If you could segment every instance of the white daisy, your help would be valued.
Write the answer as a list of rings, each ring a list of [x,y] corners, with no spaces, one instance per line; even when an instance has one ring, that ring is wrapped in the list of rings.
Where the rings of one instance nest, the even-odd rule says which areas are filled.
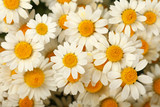
[[[116,33],[110,32],[109,35],[109,40],[108,38],[109,44],[106,40],[102,40],[102,41],[97,48],[99,51],[95,54],[93,56],[94,60],[95,59],[94,63],[96,66],[106,63],[104,62],[108,62],[104,65],[103,72],[103,73],[107,74],[108,71],[112,70],[116,71],[120,71],[121,69],[121,67],[123,67],[127,65],[131,65],[132,64],[135,59],[136,61],[137,56],[141,55],[143,52],[142,48],[141,51],[138,51],[141,46],[141,41],[133,41],[134,38],[131,38],[126,35],[125,35],[122,33]]]
[[[27,30],[29,31],[25,33],[27,33],[31,35],[30,37],[34,39],[32,40],[36,42],[39,41],[40,41],[44,43],[45,44],[49,42],[51,40],[49,39],[54,39],[56,37],[54,33],[56,32],[56,23],[52,21],[52,18],[47,16],[45,13],[42,17],[38,14],[36,14],[35,19],[36,20],[31,19],[27,24],[28,27],[32,29]]]
[[[135,98],[135,100],[139,98],[139,95],[143,95],[147,92],[146,91],[143,85],[141,84],[148,84],[152,83],[152,78],[149,76],[143,74],[139,75],[136,73],[138,72],[145,68],[148,62],[145,60],[138,61],[138,60],[134,62],[131,66],[127,66],[123,68],[121,72],[113,71],[108,73],[108,78],[110,78],[111,82],[109,86],[112,89],[116,89],[122,86],[123,87],[125,88],[122,89],[121,98],[123,100],[125,100],[131,95],[134,100]]]
[[[93,10],[91,6],[88,5],[84,8],[82,7],[78,9],[78,12],[76,13],[71,12],[67,18],[67,22],[65,22],[65,26],[69,28],[65,30],[66,35],[68,35],[69,36],[68,41],[72,43],[74,40],[78,45],[85,46],[87,51],[92,51],[94,46],[98,43],[97,42],[101,41],[105,38],[103,34],[106,34],[108,31],[109,30],[105,27],[108,23],[107,19],[101,18],[102,12],[103,12],[102,10],[98,8],[93,12]]]
[[[7,64],[10,68],[12,70],[18,67],[18,72],[21,72],[29,70],[33,70],[33,67],[36,67],[38,62],[39,62],[39,58],[41,57],[41,53],[39,51],[43,50],[44,47],[43,44],[37,43],[32,41],[29,36],[32,36],[26,34],[25,37],[22,31],[20,31],[15,34],[17,35],[14,35],[10,33],[5,36],[5,38],[6,42],[2,42],[1,45],[1,46],[6,50],[0,53],[3,59],[3,62]]]
[[[89,73],[86,73],[82,75],[78,73],[78,76],[75,80],[73,77],[71,73],[68,78],[64,77],[64,74],[62,73],[56,73],[54,78],[55,78],[56,83],[58,88],[63,88],[64,86],[64,94],[68,94],[71,93],[73,95],[77,95],[78,92],[83,93],[84,91],[84,85],[82,84],[89,84],[90,79],[89,75],[90,77]]]
[[[145,15],[147,19],[146,20],[144,23],[147,33],[148,34],[152,34],[152,33],[157,36],[158,36],[160,32],[159,28],[160,30],[160,23],[159,25],[160,21],[160,13],[159,15],[160,9],[160,4],[159,0],[145,0],[146,4],[145,7],[140,13],[144,15],[144,17]]]
[[[64,77],[68,78],[70,76],[70,72],[72,74],[73,78],[73,79],[77,79],[78,77],[78,73],[83,74],[85,73],[85,71],[83,67],[83,66],[87,64],[87,58],[86,60],[87,54],[84,52],[82,52],[82,47],[80,46],[77,47],[75,43],[69,44],[67,41],[66,43],[65,41],[64,46],[60,45],[58,46],[58,50],[54,50],[54,52],[55,56],[51,57],[51,61],[55,63],[52,68],[57,70],[58,71],[63,73]]]
[[[0,17],[1,15],[0,20],[2,21],[6,16],[6,21],[7,23],[11,23],[12,21],[12,19],[15,23],[19,23],[19,15],[24,18],[26,19],[28,16],[28,15],[25,9],[31,9],[32,7],[31,3],[30,5],[30,0],[11,0],[13,1],[9,0],[0,0],[0,8],[1,6],[0,11]]]
[[[103,93],[99,99],[99,104],[95,107],[131,107],[131,104],[129,102],[125,101],[120,101],[119,99],[121,90],[123,89],[119,88],[115,90],[108,89],[110,88],[108,86],[106,90],[104,93]]]
[[[53,79],[54,73],[55,71],[51,69],[51,67],[53,64],[52,62],[48,63],[49,59],[44,59],[44,57],[41,57],[39,63],[37,67],[30,71],[25,72],[16,74],[12,76],[14,80],[13,83],[14,84],[19,85],[17,93],[20,97],[21,98],[25,98],[27,95],[30,99],[34,98],[36,100],[45,99],[51,95],[50,90],[53,91],[57,90],[56,89],[56,86],[54,78]]]
[[[136,29],[144,30],[145,30],[145,29],[142,23],[143,22],[146,20],[146,17],[140,14],[140,11],[144,9],[145,5],[145,2],[134,0],[130,0],[130,2],[129,2],[126,0],[122,0],[118,1],[115,1],[113,6],[112,4],[110,7],[111,12],[110,10],[111,19],[110,17],[109,22],[111,24],[118,24],[117,28],[116,26],[116,31],[119,32],[125,31],[123,32],[129,36],[132,33],[130,32],[135,32],[138,30]]]
[[[58,3],[57,3],[52,6],[50,6],[50,8],[52,11],[54,13],[49,15],[52,17],[53,21],[57,23],[57,29],[56,34],[60,36],[58,36],[58,41],[61,43],[64,39],[68,39],[67,38],[64,31],[66,31],[64,30],[68,28],[65,26],[64,27],[64,23],[68,20],[66,18],[70,12],[75,12],[75,11],[77,8],[77,4],[72,2],[68,3],[65,3],[62,5]]]
[[[13,95],[9,95],[7,99],[7,101],[6,99],[3,103],[2,101],[2,107],[44,107],[42,100],[39,100],[37,101],[33,99],[29,99],[28,96],[22,99],[16,94],[11,94]]]
[[[160,83],[160,66],[157,64],[153,66],[151,66],[150,72],[146,72],[147,75],[153,78],[153,83],[151,84],[146,85],[146,88],[148,92],[152,92],[153,94],[153,95],[150,102],[152,104],[158,104],[160,107],[160,87],[159,89]]]
[[[141,50],[142,48],[144,50],[143,54],[144,58],[145,59],[150,63],[152,63],[152,61],[156,61],[159,57],[159,51],[160,51],[158,46],[156,45],[160,43],[159,42],[158,40],[160,40],[159,37],[155,36],[149,36],[146,31],[141,32],[143,31],[139,32],[138,32],[134,35],[137,35],[137,39],[140,40],[141,40],[142,44]]]

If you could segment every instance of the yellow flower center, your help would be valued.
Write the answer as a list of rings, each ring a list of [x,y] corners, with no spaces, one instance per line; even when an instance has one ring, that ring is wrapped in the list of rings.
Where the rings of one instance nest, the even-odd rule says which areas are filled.
[[[31,29],[25,24],[21,26],[19,30],[21,30],[25,36],[25,32],[29,29]]]
[[[56,55],[52,52],[54,51],[52,51],[50,52],[45,56],[48,58],[49,58],[49,62],[51,62],[51,57]]]
[[[149,46],[148,44],[145,40],[141,40],[142,44],[141,50],[142,48],[144,51],[143,55],[144,55],[148,52]]]
[[[147,20],[145,22],[146,24],[151,25],[155,23],[157,18],[156,14],[150,11],[146,12],[145,12],[144,16],[146,16]]]
[[[99,107],[118,107],[118,105],[116,101],[114,99],[110,98],[108,98],[104,99],[101,103],[101,106]]]
[[[15,50],[14,51],[16,56],[21,59],[25,59],[29,58],[32,54],[32,47],[29,43],[25,42],[20,42],[15,46]]]
[[[123,11],[122,15],[122,19],[124,24],[131,24],[135,22],[137,18],[136,12],[134,10],[130,9],[125,9],[127,10]]]
[[[47,34],[48,30],[48,26],[47,25],[43,23],[39,23],[36,27],[36,30],[39,35],[43,35]]]
[[[12,70],[10,76],[11,76],[15,74],[18,74],[14,71],[16,70]]]
[[[20,4],[20,0],[3,0],[4,6],[9,9],[12,10],[14,10],[18,8]]]
[[[28,96],[23,99],[20,99],[19,102],[19,107],[33,107],[34,105],[34,101],[29,99]]]
[[[68,20],[66,19],[67,15],[63,15],[59,18],[58,22],[59,26],[63,29],[64,29],[64,30],[68,28],[65,26],[64,27],[64,23]]]
[[[65,55],[63,59],[63,62],[64,66],[69,67],[67,68],[71,68],[77,65],[78,61],[77,56],[75,54],[69,53]]]
[[[145,103],[143,107],[152,107],[150,105],[150,101],[149,101]]]
[[[79,24],[78,29],[81,35],[85,37],[89,37],[90,36],[94,33],[95,29],[94,23],[92,21],[88,20],[85,20],[83,21]]]
[[[5,49],[0,46],[0,52],[3,52]]]
[[[79,81],[80,77],[80,74],[78,72],[78,78],[77,79],[73,79],[73,77],[71,73],[70,75],[67,79],[70,83],[74,83],[78,81]]]
[[[27,85],[32,88],[37,88],[41,86],[44,82],[45,76],[42,70],[38,68],[34,68],[33,71],[27,71],[24,75],[24,80]]]
[[[57,0],[60,4],[64,4],[66,2],[68,3],[72,0]]]
[[[91,93],[95,93],[101,90],[103,85],[99,80],[94,87],[93,85],[92,87],[91,81],[87,87],[85,87],[86,90]]]
[[[11,23],[7,23],[6,18],[6,16],[3,20],[5,23],[10,25],[14,24],[14,23],[13,19]]]
[[[106,54],[107,57],[109,61],[116,62],[121,60],[123,56],[123,50],[118,46],[112,45],[114,46],[111,46],[107,49]]]
[[[121,77],[122,81],[126,84],[131,84],[135,83],[138,77],[137,78],[137,74],[136,70],[130,67],[126,68],[121,72]]]
[[[154,91],[158,94],[160,95],[160,78],[158,78],[158,79],[154,81],[153,86]]]

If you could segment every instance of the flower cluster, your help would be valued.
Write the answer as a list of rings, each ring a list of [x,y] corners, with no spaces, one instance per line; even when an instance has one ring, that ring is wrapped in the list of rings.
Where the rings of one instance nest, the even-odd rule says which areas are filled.
[[[81,107],[160,107],[160,67],[159,63],[160,47],[160,0],[123,0],[115,1],[111,6],[107,0],[108,7],[104,5],[105,0],[32,0],[0,0],[0,33],[6,33],[5,37],[1,40],[0,53],[0,106],[5,107],[42,107],[47,106],[45,101],[50,98],[54,100],[58,106]],[[66,102],[67,105],[59,104],[56,101],[60,102],[61,101],[54,96],[59,92],[69,96],[70,102],[65,101],[62,96],[62,100]],[[35,7],[44,2],[50,12],[42,14],[38,13]],[[71,99],[69,95],[75,96],[75,101],[70,101]]]

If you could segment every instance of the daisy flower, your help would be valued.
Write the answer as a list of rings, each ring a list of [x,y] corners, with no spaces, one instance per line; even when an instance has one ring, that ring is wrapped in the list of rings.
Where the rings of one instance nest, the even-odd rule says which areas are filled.
[[[91,6],[87,5],[85,8],[81,7],[79,8],[77,13],[75,13],[71,12],[67,18],[67,22],[65,22],[65,26],[69,28],[65,30],[66,36],[67,34],[69,36],[68,40],[71,44],[73,41],[75,42],[79,45],[85,46],[87,51],[92,51],[94,46],[96,45],[98,41],[103,41],[101,40],[105,39],[105,38],[103,34],[106,34],[108,31],[109,30],[105,27],[108,23],[107,19],[101,18],[102,12],[103,12],[102,10],[98,8],[93,12],[93,10]]]
[[[68,78],[64,77],[64,74],[62,73],[56,73],[54,79],[55,77],[55,81],[56,83],[58,88],[63,88],[64,86],[64,94],[68,94],[71,93],[73,95],[77,95],[78,92],[83,93],[84,91],[84,85],[82,84],[89,84],[90,79],[89,77],[89,73],[86,73],[82,75],[78,73],[78,76],[75,80],[73,77],[71,73]]]
[[[5,38],[6,42],[2,42],[1,45],[1,46],[6,50],[0,53],[3,59],[3,62],[7,64],[10,68],[12,70],[14,70],[17,66],[18,68],[18,72],[21,72],[29,70],[33,70],[34,67],[36,67],[38,62],[39,62],[39,58],[41,57],[41,53],[39,51],[43,50],[44,47],[43,44],[37,43],[32,41],[34,40],[30,39],[29,35],[24,35],[22,31],[19,31],[15,34],[17,35],[14,35],[10,33],[5,36]]]
[[[148,92],[152,92],[153,94],[153,95],[150,102],[152,104],[158,104],[160,107],[160,87],[159,89],[160,83],[160,66],[157,64],[153,66],[151,66],[150,72],[146,72],[147,75],[153,78],[153,83],[151,84],[146,85],[146,88]]]
[[[121,0],[119,1],[115,1],[113,6],[112,4],[110,7],[110,12],[111,18],[109,19],[109,23],[112,24],[118,24],[117,28],[116,26],[116,31],[119,32],[125,31],[124,32],[125,34],[130,35],[132,31],[133,32],[135,32],[138,30],[136,29],[144,30],[145,30],[145,29],[142,23],[143,22],[146,20],[146,17],[140,14],[140,11],[144,9],[145,5],[145,2],[140,1],[132,0],[128,3],[128,1],[126,0]]]
[[[27,95],[25,98],[21,99],[18,95],[19,94],[12,94],[8,96],[7,100],[6,100],[2,103],[2,107],[44,107],[42,100],[35,101],[37,100],[34,99],[29,99],[29,98]]]
[[[160,32],[159,28],[160,28],[159,22],[160,24],[160,13],[159,15],[160,9],[160,2],[157,0],[145,0],[146,4],[144,9],[139,13],[143,14],[147,18],[145,22],[143,23],[145,27],[148,34],[153,34],[157,36],[158,36]]]
[[[39,63],[36,68],[33,69],[33,70],[21,73],[20,73],[13,75],[13,80],[14,78],[13,84],[20,86],[18,88],[17,94],[21,97],[19,98],[24,98],[28,95],[29,99],[35,98],[33,99],[38,100],[42,99],[44,100],[51,95],[50,90],[53,91],[57,90],[56,89],[56,86],[55,81],[53,77],[54,77],[54,70],[51,69],[51,68],[53,64],[52,62],[48,63],[49,59],[48,58],[44,59],[44,57],[41,57]]]
[[[68,78],[70,75],[70,73],[73,77],[73,79],[77,79],[78,77],[78,73],[83,74],[85,73],[85,71],[83,67],[83,66],[87,64],[87,58],[86,60],[87,54],[84,52],[82,52],[82,47],[80,46],[76,47],[78,46],[74,43],[70,44],[67,42],[66,43],[65,41],[64,46],[60,45],[58,46],[58,50],[54,50],[54,52],[55,56],[51,57],[51,61],[55,63],[52,68],[55,69],[60,72],[63,72],[64,77]]]
[[[119,96],[122,89],[120,88],[119,88],[115,90],[108,89],[110,88],[108,86],[106,90],[104,93],[103,93],[99,99],[99,104],[95,107],[131,107],[131,104],[129,102],[125,101],[120,101],[119,98],[121,96]]]
[[[103,86],[103,84],[99,81],[94,87],[91,83],[91,82],[87,85],[89,86],[85,86],[85,91],[84,92],[79,94],[77,100],[77,102],[81,102],[83,105],[87,105],[91,107],[94,107],[99,104],[99,99],[101,96],[102,95],[106,92],[106,88],[108,87]]]
[[[120,87],[123,87],[121,95],[121,99],[124,100],[125,100],[131,95],[133,99],[137,100],[139,97],[139,95],[143,95],[147,92],[146,91],[143,85],[141,84],[148,84],[152,83],[152,78],[149,76],[143,74],[139,75],[137,73],[146,67],[146,66],[148,62],[146,60],[142,60],[140,61],[136,60],[131,66],[127,66],[123,68],[121,72],[113,71],[108,73],[108,78],[109,78],[111,82],[109,86],[112,89],[116,89]]]
[[[159,57],[159,53],[160,49],[159,51],[157,44],[160,42],[157,40],[160,40],[159,37],[151,35],[150,37],[146,31],[141,32],[143,31],[139,32],[136,33],[138,41],[139,40],[141,40],[142,44],[141,50],[142,48],[144,50],[143,54],[144,58],[145,59],[150,63],[152,63],[152,61],[156,61]]]
[[[70,12],[75,12],[76,8],[77,8],[77,4],[72,2],[68,3],[65,3],[62,5],[58,3],[54,4],[56,5],[50,6],[50,8],[52,11],[54,13],[49,15],[52,17],[53,21],[57,23],[57,29],[56,34],[59,35],[58,38],[58,42],[63,43],[61,42],[65,39],[67,39],[67,38],[64,31],[68,28],[63,24],[68,20],[66,18]]]
[[[52,18],[47,16],[45,13],[42,17],[38,14],[36,14],[35,19],[36,20],[31,19],[27,24],[28,27],[30,28],[27,33],[31,35],[30,38],[33,38],[33,41],[37,42],[38,41],[43,42],[45,44],[49,42],[51,40],[49,39],[54,39],[56,37],[54,33],[56,32],[56,23],[52,21]]]
[[[0,0],[0,8],[1,6],[0,13],[0,17],[1,15],[0,20],[2,21],[6,16],[6,21],[7,23],[11,23],[12,21],[12,19],[15,23],[19,23],[19,15],[24,18],[26,19],[28,16],[28,15],[25,9],[31,9],[32,7],[31,3],[30,5],[30,0],[11,0],[13,1],[9,0]]]
[[[138,50],[141,46],[141,42],[139,41],[132,41],[132,38],[130,38],[122,33],[118,34],[120,33],[109,32],[109,37],[108,42],[105,40],[103,40],[99,46],[97,48],[99,51],[95,54],[93,56],[94,60],[95,59],[94,63],[96,66],[106,63],[104,62],[108,62],[104,65],[103,72],[103,73],[107,74],[107,72],[111,70],[120,71],[122,66],[123,68],[126,65],[130,65],[132,64],[135,59],[136,61],[137,56],[141,55],[143,51],[138,51]]]

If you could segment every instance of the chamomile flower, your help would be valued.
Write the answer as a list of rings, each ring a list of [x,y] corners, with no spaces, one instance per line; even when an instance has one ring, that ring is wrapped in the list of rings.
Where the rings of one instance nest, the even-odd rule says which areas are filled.
[[[157,36],[149,36],[146,31],[141,32],[143,31],[139,32],[136,33],[138,41],[139,40],[141,40],[142,44],[141,50],[142,48],[144,50],[143,54],[144,58],[145,59],[150,63],[152,63],[152,61],[156,61],[159,57],[159,53],[160,49],[159,51],[157,44],[159,43],[158,40],[160,40]]]
[[[84,91],[84,85],[82,84],[89,84],[90,78],[88,73],[86,73],[82,75],[78,73],[78,76],[75,80],[73,77],[71,73],[68,78],[64,77],[64,74],[62,73],[56,73],[54,79],[55,77],[56,84],[57,82],[57,87],[59,88],[63,88],[64,86],[64,94],[67,94],[71,93],[73,95],[77,95],[78,92],[83,93]],[[66,72],[65,70],[64,72]]]
[[[119,33],[114,34],[113,32],[110,32],[108,42],[105,40],[101,41],[103,42],[96,48],[99,50],[96,54],[93,55],[94,60],[95,58],[94,64],[97,66],[105,63],[104,68],[103,69],[103,73],[107,74],[107,72],[111,70],[120,71],[121,69],[121,67],[123,67],[127,65],[131,65],[132,64],[135,59],[136,61],[137,56],[139,56],[144,51],[138,51],[138,50],[141,46],[141,42],[139,41],[133,41],[126,35],[125,35],[122,33],[119,34]],[[104,62],[108,62],[106,63]]]
[[[54,70],[51,69],[51,67],[53,64],[52,62],[48,63],[49,59],[44,59],[44,57],[41,57],[39,63],[37,67],[30,71],[25,72],[21,73],[20,73],[13,75],[13,80],[14,78],[13,84],[20,86],[18,88],[17,95],[18,93],[19,97],[23,99],[24,98],[27,96],[31,99],[34,98],[36,100],[45,99],[51,95],[50,90],[55,91],[56,89],[56,85],[53,77],[54,75]]]
[[[110,88],[108,86],[106,90],[104,93],[103,93],[99,99],[99,104],[95,107],[131,107],[131,104],[129,102],[125,101],[120,101],[119,99],[121,90],[123,89],[119,88],[115,90],[108,89]]]
[[[123,100],[125,100],[131,95],[134,100],[135,98],[135,100],[139,98],[139,95],[143,95],[147,92],[146,91],[143,85],[141,84],[148,84],[152,83],[152,78],[149,76],[142,74],[143,75],[138,75],[137,72],[138,72],[145,68],[148,62],[146,60],[142,60],[140,61],[136,60],[131,66],[127,66],[123,68],[121,72],[113,71],[108,73],[108,79],[109,77],[111,82],[109,86],[112,89],[116,89],[122,86],[123,87],[125,88],[122,89],[121,98]]]
[[[82,103],[83,105],[87,105],[91,107],[94,107],[99,104],[99,99],[104,92],[106,92],[106,88],[108,87],[103,86],[103,85],[99,80],[99,83],[98,81],[94,87],[91,83],[91,82],[87,85],[89,86],[85,86],[85,91],[84,92],[79,94],[77,100],[77,101]]]
[[[25,98],[21,99],[18,94],[12,94],[8,96],[7,100],[6,100],[2,103],[2,107],[18,107],[16,106],[21,107],[44,107],[42,100],[38,100],[38,101],[34,99],[29,99],[29,98],[27,95]]]
[[[52,18],[47,16],[45,13],[42,17],[38,14],[36,14],[35,19],[36,20],[31,19],[27,24],[28,27],[30,28],[27,33],[31,35],[30,38],[33,38],[33,41],[37,42],[38,41],[43,42],[45,44],[49,42],[51,40],[49,39],[54,39],[56,37],[54,33],[55,33],[56,29],[56,23],[52,21]]]
[[[85,73],[85,71],[83,67],[83,66],[87,64],[87,58],[86,60],[87,54],[84,52],[82,52],[82,47],[80,46],[76,47],[78,46],[74,43],[70,44],[67,42],[66,43],[65,41],[64,46],[60,45],[58,46],[58,50],[54,50],[54,52],[55,56],[51,57],[51,61],[54,63],[55,63],[52,68],[57,70],[59,72],[63,72],[64,77],[68,78],[70,75],[71,74],[73,78],[73,79],[77,79],[78,77],[78,73],[83,74]]]
[[[31,38],[30,40],[30,35],[24,35],[22,31],[18,31],[16,34],[16,35],[9,33],[5,38],[6,42],[2,42],[1,45],[5,50],[6,51],[1,52],[1,55],[3,59],[3,62],[7,64],[10,68],[12,70],[13,70],[17,67],[18,68],[18,72],[21,72],[29,70],[33,70],[33,67],[36,67],[38,62],[39,62],[39,58],[41,57],[41,53],[39,51],[43,50],[44,46],[42,45],[44,44],[33,42]]]
[[[59,35],[58,38],[58,42],[62,43],[61,42],[65,39],[66,41],[67,37],[68,36],[66,36],[64,31],[68,28],[63,24],[68,20],[66,18],[70,12],[75,12],[77,5],[76,3],[71,2],[69,3],[65,3],[62,5],[58,3],[57,3],[49,8],[52,10],[53,14],[50,14],[51,18],[52,16],[53,21],[57,23],[57,30],[56,34]]]
[[[145,2],[133,0],[130,0],[129,4],[127,0],[119,0],[121,1],[116,1],[115,0],[114,5],[110,6],[110,12],[111,18],[109,19],[109,23],[112,24],[118,24],[117,28],[116,26],[116,31],[119,32],[125,31],[123,32],[129,36],[132,32],[136,32],[138,30],[136,29],[144,30],[145,30],[145,29],[142,23],[143,22],[146,20],[146,17],[140,14],[140,11],[144,9],[145,5]]]
[[[9,0],[1,0],[0,3],[0,8],[1,6],[0,13],[0,17],[1,15],[0,20],[2,21],[6,16],[6,21],[7,23],[11,23],[12,21],[12,19],[15,23],[19,23],[19,15],[24,18],[26,19],[28,17],[27,13],[25,9],[31,9],[32,7],[31,3],[30,5],[30,0],[11,0],[13,1]]]
[[[152,104],[158,104],[160,107],[160,87],[159,89],[160,83],[160,66],[157,64],[153,66],[151,66],[151,68],[150,72],[146,72],[147,75],[153,78],[153,83],[151,84],[146,85],[146,88],[148,92],[152,92],[153,94],[153,95],[150,102]]]
[[[102,40],[105,39],[104,35],[102,34],[106,34],[108,31],[109,30],[105,27],[108,23],[107,19],[105,19],[101,18],[102,12],[102,10],[98,8],[93,12],[93,10],[91,6],[87,5],[85,8],[81,7],[79,8],[77,13],[75,13],[71,12],[67,18],[67,22],[65,24],[66,27],[68,27],[68,29],[66,29],[65,34],[69,36],[68,41],[72,43],[73,41],[77,43],[78,45],[85,46],[87,51],[92,51],[94,46],[98,43],[97,42]]]
[[[158,36],[160,32],[159,27],[160,29],[160,23],[159,25],[160,21],[160,14],[159,16],[160,8],[160,2],[157,0],[147,0],[145,1],[146,3],[145,8],[139,13],[144,14],[142,15],[146,16],[147,19],[146,20],[144,23],[145,29],[146,27],[147,34],[153,34],[157,36]]]

